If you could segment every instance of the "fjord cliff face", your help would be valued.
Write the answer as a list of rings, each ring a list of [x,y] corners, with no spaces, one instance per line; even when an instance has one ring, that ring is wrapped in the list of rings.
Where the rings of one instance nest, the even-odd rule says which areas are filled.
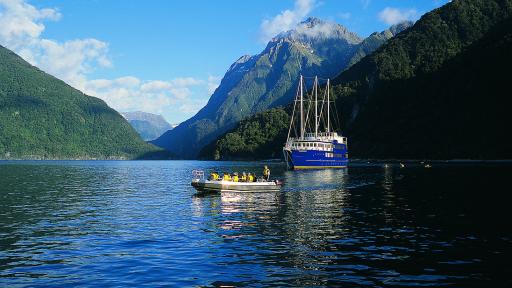
[[[502,92],[509,90],[506,76],[512,64],[510,41],[511,34],[512,0],[456,0],[425,15],[410,29],[394,38],[375,53],[363,59],[335,79],[334,93],[338,96],[337,106],[342,108],[344,130],[351,140],[351,153],[352,157],[387,158],[415,158],[446,159],[461,158],[488,159],[511,158],[510,143],[502,132],[507,130],[510,122],[504,107],[509,107],[510,99]]]
[[[346,67],[362,40],[356,35],[337,24],[323,22],[317,19],[311,18],[301,24],[294,30],[279,35],[270,41],[265,49],[260,54],[253,56],[244,56],[235,62],[226,73],[219,86],[210,99],[207,105],[193,117],[154,141],[156,145],[163,147],[185,158],[191,158],[196,157],[200,149],[220,135],[231,129],[239,120],[256,113],[274,107],[288,104],[294,97],[299,74],[314,75],[325,78],[335,76]]]
[[[4,47],[0,46],[0,159],[82,159],[97,158],[104,159],[109,158],[124,159],[137,158],[161,150],[144,142],[130,125],[119,113],[107,106],[105,102],[97,98],[88,96],[66,84],[62,81],[32,66],[17,55]]]

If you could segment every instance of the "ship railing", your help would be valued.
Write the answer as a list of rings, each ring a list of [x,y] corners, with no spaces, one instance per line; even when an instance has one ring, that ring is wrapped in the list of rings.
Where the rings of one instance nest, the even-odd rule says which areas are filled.
[[[200,180],[204,179],[204,171],[202,170],[194,170],[192,171],[193,179],[202,179]]]

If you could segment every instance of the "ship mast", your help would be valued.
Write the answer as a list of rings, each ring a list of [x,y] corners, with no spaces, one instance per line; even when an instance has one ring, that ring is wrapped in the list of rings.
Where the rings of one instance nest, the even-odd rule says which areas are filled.
[[[314,87],[315,95],[315,138],[318,137],[318,113],[317,109],[318,99],[318,79],[316,75],[315,77]]]
[[[301,140],[304,140],[304,123],[303,116],[304,118],[303,103],[303,77],[304,76],[300,75],[300,134]]]
[[[327,131],[325,132],[329,133],[330,131],[330,104],[329,93],[330,79],[327,79]]]

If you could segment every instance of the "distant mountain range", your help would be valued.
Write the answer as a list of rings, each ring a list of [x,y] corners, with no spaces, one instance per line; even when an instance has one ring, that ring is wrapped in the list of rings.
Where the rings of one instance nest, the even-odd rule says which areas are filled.
[[[162,116],[146,112],[138,111],[133,112],[122,112],[123,117],[126,119],[145,141],[153,140],[157,138],[167,131],[175,128],[165,120]]]
[[[31,65],[10,50],[0,46],[0,159],[119,159],[148,158],[155,156],[164,157],[160,149],[143,141],[137,133],[123,117],[100,99],[86,95],[63,82]]]
[[[455,0],[424,15],[409,29],[399,34],[373,53],[363,58],[333,80],[333,91],[340,114],[341,129],[349,140],[349,151],[351,158],[410,159],[512,159],[512,144],[508,132],[512,123],[509,113],[511,102],[508,83],[512,61],[512,0]],[[286,117],[272,117],[279,122],[272,123],[272,127],[281,127],[280,131],[258,136],[257,145],[247,145],[254,142],[253,137],[244,133],[245,127],[262,127],[269,125],[258,114],[239,123],[232,131],[213,141],[202,152],[202,158],[231,159],[252,159],[271,158],[280,154],[287,132]],[[278,115],[291,110],[280,110],[271,113]]]
[[[152,142],[157,145],[185,158],[193,158],[197,156],[201,148],[235,126],[237,122],[249,116],[273,107],[286,105],[291,102],[295,94],[298,81],[299,74],[310,76],[317,75],[322,78],[332,78],[367,54],[372,52],[396,34],[410,26],[412,23],[404,23],[393,27],[381,33],[374,33],[366,39],[362,39],[342,26],[338,24],[323,21],[316,18],[309,18],[294,29],[280,34],[271,40],[266,47],[260,54],[252,56],[243,56],[233,63],[224,76],[219,86],[213,94],[205,107],[200,110],[197,114]]]

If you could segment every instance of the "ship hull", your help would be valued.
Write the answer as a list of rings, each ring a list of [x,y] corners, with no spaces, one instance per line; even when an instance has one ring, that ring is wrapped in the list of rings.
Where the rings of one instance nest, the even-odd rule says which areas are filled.
[[[339,155],[342,157],[326,157],[326,152],[322,151],[310,150],[288,150],[284,149],[284,155],[285,159],[289,168],[294,170],[309,169],[339,168],[346,168],[348,164],[348,158],[344,156],[346,155],[346,151],[340,151],[334,155]]]

